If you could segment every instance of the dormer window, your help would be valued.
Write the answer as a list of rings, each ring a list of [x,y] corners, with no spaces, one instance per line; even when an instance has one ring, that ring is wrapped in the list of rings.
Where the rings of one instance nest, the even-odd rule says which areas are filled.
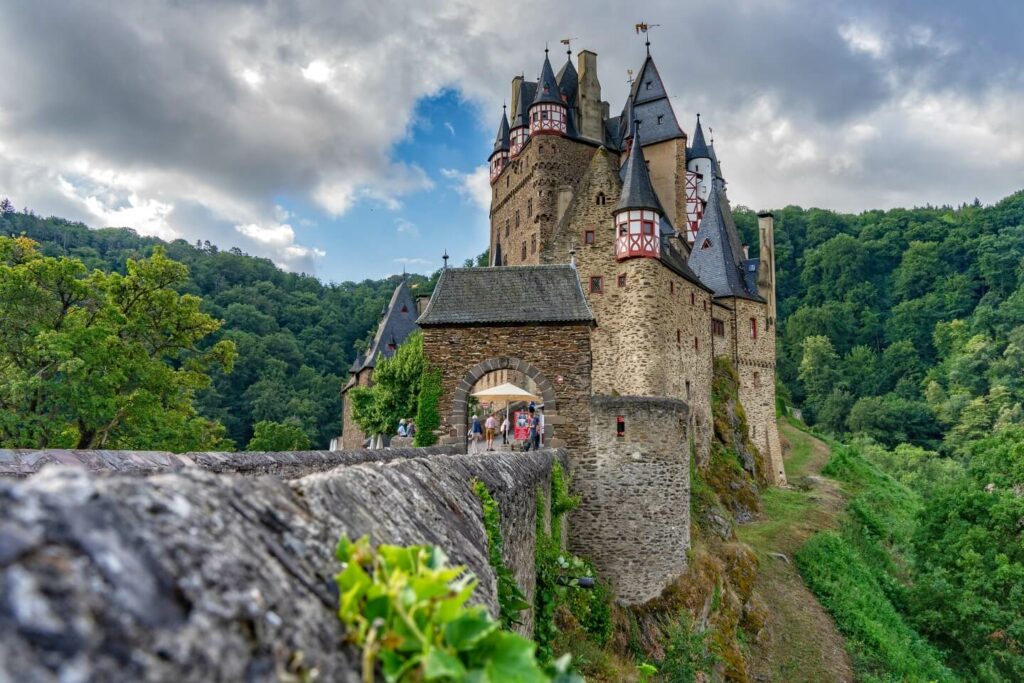
[[[657,118],[657,124],[660,125],[663,123],[664,115],[658,115]]]
[[[403,305],[401,309],[402,314],[403,313],[407,313],[408,311],[408,307],[405,305]]]
[[[705,250],[709,249],[713,246],[712,245],[709,239],[706,238],[702,243],[700,248],[701,250]]]
[[[651,90],[652,88],[652,81],[648,80],[650,81],[646,81],[645,86],[646,90]]]

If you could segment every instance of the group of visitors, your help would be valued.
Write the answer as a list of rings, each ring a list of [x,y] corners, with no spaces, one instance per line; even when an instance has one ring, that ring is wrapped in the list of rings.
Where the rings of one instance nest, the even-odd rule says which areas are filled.
[[[493,414],[487,416],[482,425],[478,415],[474,414],[471,419],[469,438],[470,452],[477,452],[481,441],[485,442],[485,451],[495,451],[494,444],[499,425]],[[529,415],[529,435],[523,446],[524,451],[540,448],[542,436],[544,431],[544,422],[543,405],[538,408],[532,400],[528,407]],[[509,445],[511,425],[507,413],[500,425],[500,431],[503,445]]]
[[[401,419],[398,426],[397,436],[402,437],[413,437],[416,433],[416,427],[414,421],[411,419],[407,420],[405,419]]]

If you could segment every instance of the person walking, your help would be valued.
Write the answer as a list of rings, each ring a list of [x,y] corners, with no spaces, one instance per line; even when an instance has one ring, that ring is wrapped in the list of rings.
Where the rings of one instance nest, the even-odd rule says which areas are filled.
[[[479,448],[478,445],[482,437],[482,427],[478,417],[475,413],[472,417],[472,422],[470,436],[471,453],[477,453]]]
[[[397,433],[398,437],[407,437],[407,432],[406,421],[405,419],[401,419],[398,426]]]
[[[511,425],[507,414],[506,415],[502,422],[500,427],[503,439],[503,445],[508,445],[508,436]]]
[[[493,415],[493,414],[488,416],[485,422],[485,429],[486,447],[487,451],[494,451],[493,444],[494,446],[494,440],[497,424],[497,422]]]
[[[410,419],[407,423],[406,433],[407,437],[411,438],[415,436],[416,432],[416,429],[414,421]]]

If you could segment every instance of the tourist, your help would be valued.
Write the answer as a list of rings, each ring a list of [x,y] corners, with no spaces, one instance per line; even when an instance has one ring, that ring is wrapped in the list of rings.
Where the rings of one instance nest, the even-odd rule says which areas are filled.
[[[533,448],[536,450],[540,448],[542,415],[535,413],[530,422],[530,437]]]
[[[405,419],[401,419],[398,426],[397,435],[400,437],[407,437],[407,432],[406,421]]]
[[[478,416],[474,414],[472,417],[472,424],[470,434],[470,438],[471,452],[475,453],[478,452],[478,444],[482,437],[483,432],[481,424]]]
[[[544,406],[543,404],[539,406],[539,431],[540,443],[546,445],[545,434],[545,419]]]
[[[500,427],[503,439],[503,445],[508,445],[508,436],[511,425],[507,413],[502,422]]]
[[[494,440],[497,422],[492,414],[487,417],[485,424],[486,450],[489,451],[493,451]]]
[[[406,435],[410,438],[414,437],[417,431],[413,420],[411,418],[407,423]]]

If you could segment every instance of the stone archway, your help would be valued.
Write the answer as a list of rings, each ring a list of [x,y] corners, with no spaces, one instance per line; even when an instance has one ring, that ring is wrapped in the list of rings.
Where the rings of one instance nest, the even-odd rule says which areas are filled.
[[[509,369],[521,372],[535,383],[545,408],[545,443],[552,444],[555,438],[558,410],[555,387],[535,366],[524,360],[512,357],[502,356],[482,361],[469,369],[455,387],[448,419],[449,425],[455,427],[458,443],[465,444],[467,436],[467,414],[470,394],[475,384],[488,373],[498,370]]]

